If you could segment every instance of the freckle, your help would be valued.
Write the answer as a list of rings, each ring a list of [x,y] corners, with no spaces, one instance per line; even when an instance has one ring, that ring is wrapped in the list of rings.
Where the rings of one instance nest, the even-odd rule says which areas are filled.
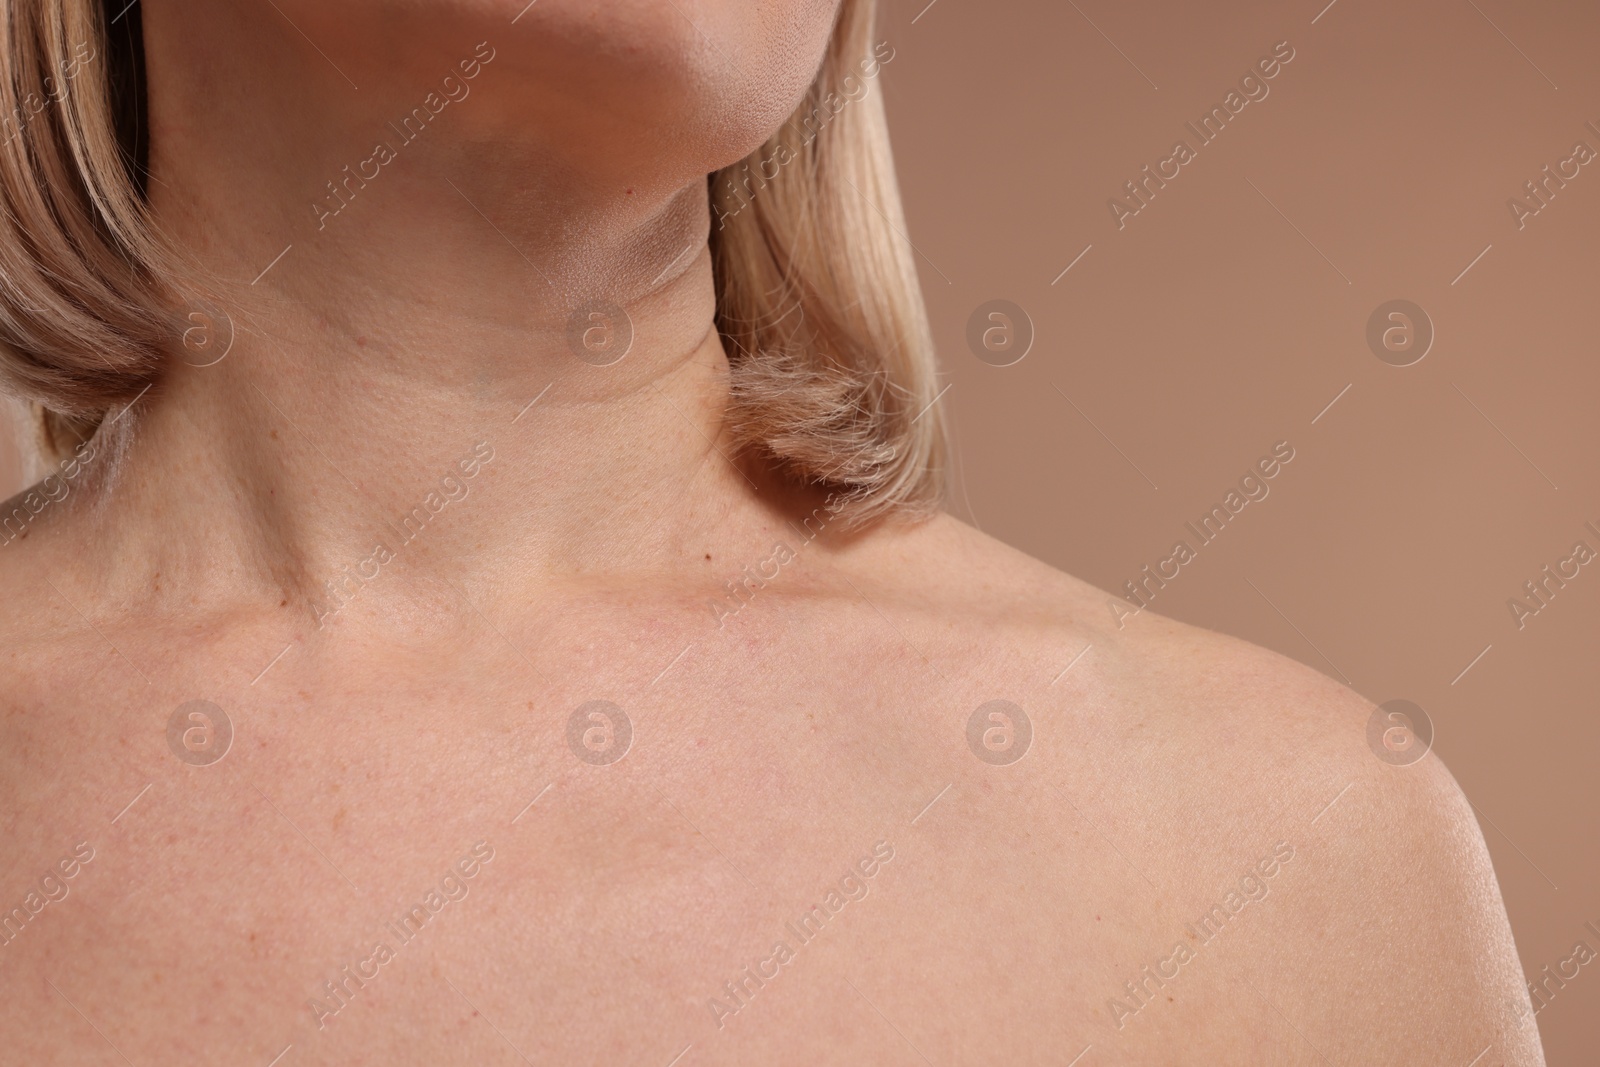
[[[1174,998],[1173,997],[1169,995],[1168,999],[1170,1003],[1171,1002],[1172,1002]]]
[[[270,431],[270,438],[274,440],[278,439],[278,435],[276,429]]]
[[[705,554],[704,558],[708,561],[712,560],[712,556],[709,554]]]
[[[286,606],[288,600],[284,599],[280,601],[280,607],[285,606]]]

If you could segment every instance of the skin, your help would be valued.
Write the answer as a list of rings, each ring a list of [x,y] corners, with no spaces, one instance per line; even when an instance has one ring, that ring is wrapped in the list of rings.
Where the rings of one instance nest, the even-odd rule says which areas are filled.
[[[1365,739],[1372,705],[1324,676],[1259,648],[1145,613],[1118,625],[1105,594],[944,516],[841,536],[824,503],[723,455],[727,363],[715,331],[703,175],[752,151],[794,106],[822,55],[831,3],[541,0],[512,25],[521,0],[145,2],[156,217],[216,277],[249,280],[225,305],[234,343],[220,363],[176,345],[170,373],[99,440],[95,459],[1,556],[0,695],[0,907],[14,907],[81,841],[94,853],[0,953],[0,1031],[17,1062],[451,1063],[1068,1063],[1094,1063],[1447,1064],[1543,1063],[1502,902],[1472,811],[1435,755],[1401,768],[1377,760]],[[471,90],[321,228],[313,203],[345,165],[483,40],[495,49]],[[452,471],[465,489],[335,611],[325,589]],[[565,342],[569,309],[590,298],[625,306],[635,337],[626,359],[603,370],[573,360]],[[966,738],[973,711],[998,698],[1024,707],[1034,730],[1025,757],[1004,767],[977,759]],[[173,710],[199,698],[224,708],[235,736],[220,762],[188,765],[168,745]],[[633,726],[627,755],[604,765],[578,759],[566,723],[587,700],[614,701]],[[386,928],[481,843],[478,861],[409,943]],[[322,987],[382,941],[394,952],[336,1012]],[[838,911],[808,943],[787,928],[855,868]],[[1207,939],[1185,929],[1248,877],[1250,900]],[[746,568],[769,575],[779,573],[742,602],[726,592]],[[738,999],[724,989],[749,965],[771,976]],[[469,478],[456,465],[481,441],[493,451]]]

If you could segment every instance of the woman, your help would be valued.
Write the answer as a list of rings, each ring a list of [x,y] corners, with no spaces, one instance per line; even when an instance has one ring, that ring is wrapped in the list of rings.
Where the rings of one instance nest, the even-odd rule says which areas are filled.
[[[5,507],[4,584],[0,1017],[9,1062],[448,1063],[1542,1063],[1501,899],[1472,812],[1435,756],[1397,762],[1368,745],[1373,706],[1326,678],[1265,651],[1143,613],[1108,610],[1108,595],[998,544],[938,511],[943,459],[937,385],[874,81],[891,48],[874,31],[872,0],[347,0],[8,1],[1,173],[6,382],[37,406],[50,477]]]

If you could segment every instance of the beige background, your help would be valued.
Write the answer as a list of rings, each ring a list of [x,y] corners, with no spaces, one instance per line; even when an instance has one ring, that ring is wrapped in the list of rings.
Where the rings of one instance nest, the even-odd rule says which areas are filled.
[[[1371,700],[1412,699],[1431,715],[1441,753],[1480,813],[1529,977],[1569,956],[1587,921],[1600,922],[1600,726],[1594,713],[1600,630],[1600,563],[1586,567],[1519,631],[1505,602],[1581,538],[1599,551],[1600,451],[1593,413],[1600,386],[1592,321],[1600,220],[1600,159],[1588,165],[1519,231],[1506,202],[1581,139],[1598,151],[1600,12],[1575,4],[1453,0],[1180,3],[1038,0],[889,0],[882,31],[897,51],[879,79],[889,103],[910,226],[950,387],[944,397],[960,446],[954,511],[996,536],[1109,590],[1153,563],[1278,440],[1291,442],[1297,457],[1155,600],[1156,611],[1265,644],[1348,683]],[[1106,201],[1173,146],[1261,58],[1286,39],[1296,55],[1252,102],[1119,232]],[[1582,969],[1538,1016],[1551,1065],[1589,1064],[1600,1043],[1600,960]],[[1011,367],[987,366],[966,349],[966,324],[975,307],[995,297],[1021,305],[1037,333],[1028,355]],[[1426,358],[1403,369],[1379,361],[1364,340],[1368,315],[1393,297],[1419,303],[1437,332]],[[21,484],[16,451],[0,445],[0,491]]]

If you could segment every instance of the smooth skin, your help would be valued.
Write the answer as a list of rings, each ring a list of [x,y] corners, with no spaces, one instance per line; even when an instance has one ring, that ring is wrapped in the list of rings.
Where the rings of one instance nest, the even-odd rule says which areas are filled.
[[[834,11],[829,0],[541,0],[516,18],[524,0],[145,1],[156,218],[210,270],[243,285],[222,362],[175,344],[171,370],[100,438],[94,459],[0,556],[0,908],[18,907],[80,842],[94,853],[0,950],[0,1023],[6,1062],[308,1064],[1067,1064],[1483,1064],[1543,1063],[1499,889],[1471,809],[1436,756],[1395,768],[1367,748],[1368,702],[1276,654],[1146,613],[1117,625],[1105,594],[945,517],[839,537],[825,505],[726,457],[727,360],[715,332],[704,175],[750,152],[787,116],[817,67]],[[314,208],[334,180],[483,41],[494,51],[460,99],[329,219]],[[566,346],[569,309],[598,298],[628,309],[633,349],[609,369],[578,362]],[[335,611],[324,584],[366,564],[378,539],[453,472],[464,487]],[[1024,707],[1034,735],[1020,762],[992,765],[968,747],[968,719],[992,699]],[[169,719],[192,699],[224,708],[235,736],[220,762],[189,765],[169,748]],[[613,701],[632,725],[625,757],[589,763],[606,730],[569,745],[568,717],[589,700]],[[436,909],[409,942],[385,926],[438,889]],[[748,568],[769,574],[779,573],[742,602],[726,590]],[[833,913],[808,941],[789,929],[814,903]],[[370,977],[337,1002],[324,991],[346,965]],[[1221,901],[1227,917],[1215,937],[1186,929]],[[483,443],[492,455],[465,478],[457,464]]]

